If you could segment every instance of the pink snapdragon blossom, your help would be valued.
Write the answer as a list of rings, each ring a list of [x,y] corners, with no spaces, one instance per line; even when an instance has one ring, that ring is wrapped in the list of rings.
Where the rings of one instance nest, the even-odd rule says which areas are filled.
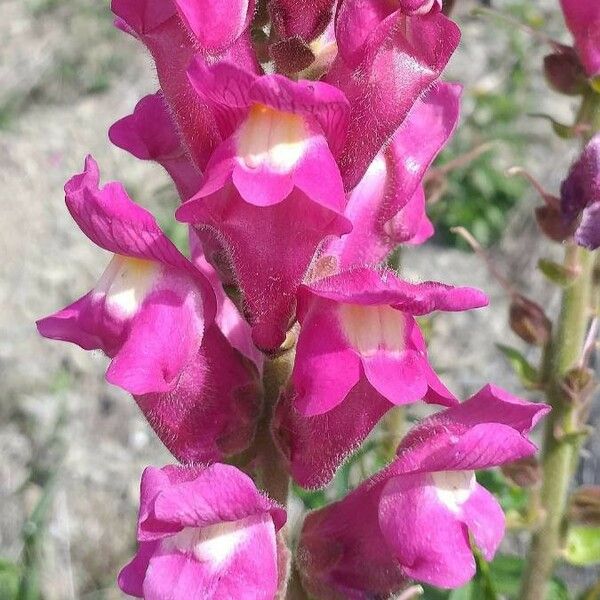
[[[186,149],[198,168],[204,168],[212,152],[221,140],[211,109],[192,87],[187,76],[187,69],[194,55],[201,56],[202,47],[195,32],[190,30],[182,18],[184,4],[189,4],[181,0],[179,10],[173,0],[111,0],[111,8],[116,17],[115,24],[121,29],[137,38],[146,46],[153,58],[160,87],[176,121]],[[224,59],[232,60],[241,67],[253,72],[258,72],[260,68],[253,51],[247,28],[227,49],[217,55],[204,58],[211,62]],[[224,29],[217,31],[212,30],[210,20],[206,19],[203,23],[207,36],[224,34],[229,35]],[[198,21],[191,15],[188,24],[198,25]],[[222,2],[210,4],[230,5]]]
[[[123,568],[118,578],[119,588],[128,595],[153,600],[228,600],[232,599],[273,600],[278,587],[276,532],[285,524],[286,514],[282,508],[259,492],[250,478],[231,465],[214,464],[208,467],[188,467],[168,466],[161,469],[148,467],[142,476],[140,508],[138,523],[138,552],[131,562]]]
[[[436,310],[459,311],[485,306],[489,300],[481,291],[471,288],[457,288],[433,282],[413,284],[401,280],[392,271],[363,268],[356,268],[303,285],[298,294],[298,319],[301,325],[294,368],[291,379],[298,394],[296,404],[300,412],[306,416],[322,414],[341,404],[349,392],[364,377],[374,389],[396,405],[403,405],[425,397],[429,389],[440,398],[451,398],[427,362],[424,341],[414,317],[427,314]]]
[[[460,38],[459,28],[429,2],[406,3],[383,0],[345,0],[339,5],[336,23],[336,36],[338,47],[338,55],[325,79],[343,91],[351,104],[349,133],[339,161],[346,189],[350,190],[358,183],[375,157],[398,129],[415,103],[438,78],[457,46]]]
[[[354,227],[351,232],[329,243],[322,254],[336,256],[339,270],[361,265],[372,265],[380,263],[399,245],[405,243],[423,243],[433,232],[433,227],[425,213],[425,199],[422,181],[426,171],[437,154],[450,138],[458,120],[461,86],[453,84],[439,83],[431,88],[426,95],[415,103],[402,126],[394,135],[389,145],[376,156],[359,183],[350,194],[345,212]]]
[[[574,38],[577,51],[587,73],[591,78],[600,75],[600,3],[596,0],[560,0],[566,23]]]
[[[175,124],[171,116],[164,95],[160,92],[143,97],[136,105],[133,113],[122,118],[113,124],[109,130],[109,138],[113,144],[127,151],[141,160],[153,160],[162,166],[172,178],[182,199],[187,200],[200,188],[201,178],[200,172],[190,159],[183,145]]]
[[[109,130],[109,139],[116,145],[142,160],[151,160],[161,165],[171,177],[176,186],[182,201],[187,200],[197,192],[201,185],[201,173],[187,153],[162,93],[160,92],[146,96],[138,102],[132,114],[125,116],[113,124]],[[230,304],[225,298],[220,282],[212,276],[210,268],[203,262],[204,258],[219,271],[220,278],[225,283],[231,283],[233,279],[222,245],[214,234],[206,230],[193,232],[190,227],[190,249],[193,262],[210,278],[218,298],[223,306]],[[240,315],[240,328],[243,319]]]
[[[201,174],[186,154],[161,92],[141,98],[136,106],[133,113],[117,121],[109,130],[109,137],[112,142],[142,160],[152,160],[160,164],[171,176],[180,194],[182,201],[188,199],[200,188]],[[224,262],[221,255],[223,250],[217,239],[206,232],[190,231],[190,249],[193,262],[210,281],[217,299],[217,313],[215,319],[217,326],[230,342],[233,347],[252,360],[260,370],[262,363],[262,355],[251,342],[250,328],[231,300],[226,296],[221,281],[210,264]],[[221,280],[230,281],[230,274],[220,273]]]
[[[304,488],[313,489],[323,487],[331,481],[336,471],[348,456],[359,447],[382,417],[393,407],[389,400],[375,390],[364,377],[349,392],[343,402],[328,412],[313,416],[304,416],[295,408],[297,394],[292,385],[283,393],[276,407],[272,425],[272,431],[278,447],[285,459],[288,470],[295,482]],[[428,403],[434,402],[449,405],[453,404],[451,394],[447,394],[448,398],[440,400],[429,392],[424,399]]]
[[[344,142],[347,118],[347,102],[339,90],[322,82],[292,81],[278,75],[255,76],[226,63],[221,63],[209,68],[200,60],[189,72],[196,89],[213,105],[225,141],[214,152],[207,166],[202,187],[194,197],[180,207],[176,215],[179,220],[214,230],[228,250],[233,269],[244,298],[256,345],[264,350],[274,350],[283,342],[287,328],[294,321],[295,294],[319,245],[325,237],[347,233],[352,226],[343,215],[346,200],[340,175],[334,156]]]
[[[492,559],[504,535],[504,515],[495,498],[475,481],[475,471],[501,465],[533,454],[536,448],[526,437],[541,417],[549,411],[548,405],[523,401],[498,388],[489,385],[463,403],[427,418],[409,432],[398,448],[396,458],[391,464],[340,501],[310,514],[305,522],[297,555],[306,589],[316,597],[325,600],[344,598],[363,600],[377,596],[385,597],[399,588],[407,578],[446,588],[460,587],[475,574],[475,564],[469,540],[469,533],[488,561]]]
[[[288,463],[290,472],[297,483],[305,487],[320,487],[328,483],[342,462],[367,436],[384,414],[394,406],[417,401],[452,406],[458,401],[438,378],[428,362],[425,344],[414,317],[438,310],[463,310],[486,305],[488,300],[482,292],[469,288],[454,288],[437,283],[408,284],[390,272],[358,268],[303,285],[299,293],[298,315],[301,325],[290,388],[284,393],[276,409],[273,431],[279,447]]]
[[[600,134],[596,134],[587,144],[577,161],[573,164],[567,177],[563,182],[561,188],[561,203],[560,207],[565,229],[575,229],[574,236],[576,243],[589,249],[594,250],[600,247]]]
[[[114,181],[99,189],[99,171],[94,159],[88,157],[83,173],[72,178],[65,186],[67,207],[84,233],[96,244],[115,255],[93,290],[66,308],[37,322],[39,331],[45,337],[73,342],[87,350],[100,349],[112,360],[107,372],[108,381],[130,392],[161,439],[176,457],[183,461],[216,460],[246,448],[254,435],[255,421],[260,409],[256,368],[235,349],[214,322],[217,308],[215,294],[209,280],[183,256],[160,230],[151,214],[130,200],[122,186]]]

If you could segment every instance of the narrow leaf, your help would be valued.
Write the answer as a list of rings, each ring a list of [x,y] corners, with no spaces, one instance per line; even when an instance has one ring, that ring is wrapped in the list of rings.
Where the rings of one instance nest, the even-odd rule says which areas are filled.
[[[518,350],[512,347],[501,344],[496,344],[498,348],[506,358],[521,382],[527,389],[535,389],[540,387],[539,375],[537,371]]]
[[[545,259],[540,259],[538,263],[538,268],[549,281],[562,287],[568,287],[575,281],[578,275],[578,272],[553,261]]]

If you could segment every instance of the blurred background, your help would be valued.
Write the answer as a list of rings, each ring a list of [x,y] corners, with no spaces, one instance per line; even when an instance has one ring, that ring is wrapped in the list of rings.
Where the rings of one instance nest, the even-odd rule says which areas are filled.
[[[14,599],[19,580],[28,582],[19,598],[108,600],[121,597],[115,586],[116,573],[133,553],[139,477],[145,465],[172,462],[128,396],[104,382],[105,357],[37,337],[34,321],[79,297],[91,287],[107,263],[107,256],[87,240],[70,219],[63,202],[62,186],[68,177],[81,170],[87,152],[99,161],[103,180],[120,179],[136,201],[153,210],[168,233],[177,235],[171,216],[177,200],[161,167],[136,160],[108,143],[106,131],[114,121],[132,110],[137,100],[157,87],[150,60],[136,41],[114,30],[107,0],[0,0],[0,298],[0,600]],[[450,387],[465,398],[489,380],[530,398],[496,344],[510,344],[537,362],[536,351],[526,346],[507,328],[507,296],[482,263],[449,228],[459,225],[467,227],[488,250],[497,268],[551,312],[556,310],[557,293],[536,270],[538,258],[561,255],[537,234],[531,211],[539,200],[523,180],[506,177],[506,168],[521,164],[554,193],[577,151],[577,141],[557,139],[548,120],[531,114],[545,114],[569,123],[574,109],[568,98],[549,92],[541,77],[542,58],[547,49],[538,37],[495,15],[475,15],[476,0],[457,0],[455,15],[463,31],[463,41],[445,76],[465,84],[461,125],[452,143],[439,159],[429,183],[430,213],[438,229],[435,238],[423,247],[402,252],[401,270],[409,279],[428,278],[481,287],[491,296],[491,308],[469,314],[444,315],[427,322],[432,361]],[[556,0],[495,0],[492,7],[568,43]],[[329,490],[315,494],[299,493],[296,505],[311,507],[334,497],[378,465],[361,455],[352,460]],[[600,440],[597,433],[588,439],[578,482],[600,483]],[[594,570],[569,568],[559,574],[567,584],[556,583],[560,599],[594,579]],[[498,475],[489,480],[508,512],[523,501],[523,492]],[[526,536],[509,534],[503,551],[519,554]],[[516,581],[514,570],[507,577]]]

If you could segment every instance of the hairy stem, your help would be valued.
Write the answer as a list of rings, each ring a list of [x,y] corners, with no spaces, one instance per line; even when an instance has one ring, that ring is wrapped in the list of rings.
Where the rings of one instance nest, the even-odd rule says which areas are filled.
[[[577,365],[582,351],[589,319],[589,306],[593,263],[591,254],[582,248],[571,245],[566,249],[565,266],[569,268],[580,268],[580,274],[576,281],[563,292],[561,309],[553,339],[546,350],[543,371],[544,380],[547,386],[547,398],[553,409],[546,419],[542,454],[543,468],[543,481],[541,493],[542,524],[532,539],[520,596],[522,600],[542,600],[546,597],[548,582],[553,572],[555,561],[560,549],[563,535],[563,522],[569,486],[580,445],[578,433],[581,426],[577,421],[576,407],[568,397],[563,386],[563,379],[566,373]]]
[[[293,343],[289,345],[274,357],[265,359],[263,374],[263,392],[264,404],[263,413],[257,429],[255,447],[257,482],[268,495],[285,507],[287,503],[290,479],[281,454],[275,443],[272,435],[271,426],[275,405],[281,391],[287,383],[293,366],[294,356]]]

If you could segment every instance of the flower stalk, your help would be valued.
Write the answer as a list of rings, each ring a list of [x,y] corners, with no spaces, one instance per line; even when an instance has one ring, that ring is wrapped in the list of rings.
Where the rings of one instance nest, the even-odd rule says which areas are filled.
[[[555,335],[546,351],[543,369],[544,380],[547,384],[547,398],[553,409],[546,420],[544,436],[542,460],[543,466],[543,483],[541,493],[541,506],[543,521],[539,530],[533,536],[522,586],[521,600],[540,600],[545,597],[546,589],[562,543],[564,517],[569,486],[579,451],[581,438],[580,433],[581,425],[577,421],[577,406],[568,396],[564,388],[564,377],[579,361],[589,320],[589,304],[593,263],[591,254],[584,249],[571,245],[567,247],[564,264],[569,268],[580,268],[580,274],[576,281],[564,291],[561,308]]]
[[[594,255],[584,248],[569,243],[565,249],[564,267],[579,275],[573,283],[563,291],[560,313],[553,338],[546,346],[542,361],[542,381],[545,385],[548,403],[552,406],[552,411],[546,420],[542,453],[543,479],[540,501],[541,525],[532,538],[520,595],[521,600],[537,600],[545,598],[549,581],[562,544],[565,527],[565,516],[569,488],[572,477],[577,468],[585,424],[580,422],[577,398],[570,397],[564,380],[571,370],[577,367],[586,368],[581,359],[585,353],[586,334],[592,313],[592,302],[594,291]],[[576,121],[576,126],[582,126],[585,143],[600,129],[600,96],[590,89],[583,97]]]

